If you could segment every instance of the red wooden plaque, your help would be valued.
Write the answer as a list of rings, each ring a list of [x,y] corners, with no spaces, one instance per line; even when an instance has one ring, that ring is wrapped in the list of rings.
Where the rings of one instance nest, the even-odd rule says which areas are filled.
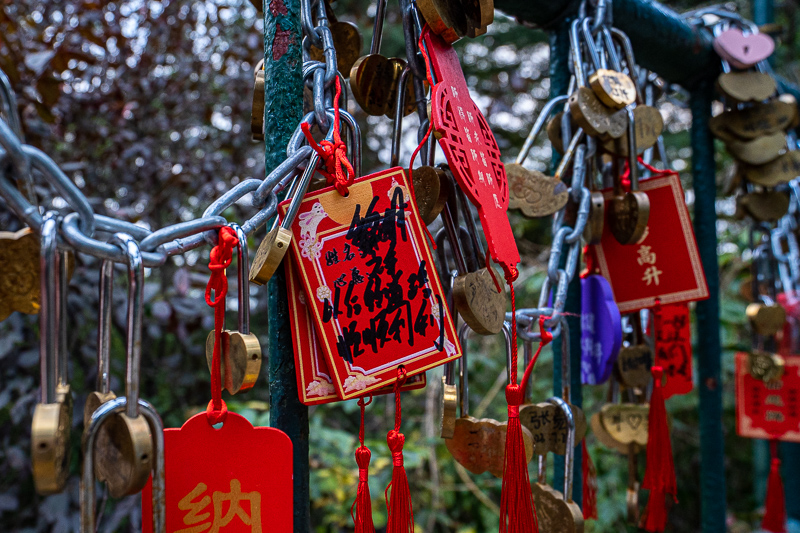
[[[254,427],[242,416],[229,412],[221,428],[215,430],[209,423],[206,412],[191,417],[180,429],[168,429],[164,431],[165,449],[165,477],[166,530],[171,533],[192,533],[221,531],[233,533],[252,533],[264,531],[289,533],[293,531],[293,470],[292,442],[286,434],[274,428]],[[143,533],[152,533],[151,483],[149,481],[142,494]]]
[[[324,357],[332,373],[331,377],[339,398],[348,399],[360,396],[392,383],[397,379],[397,367],[403,364],[409,376],[419,373],[461,356],[461,350],[419,216],[403,168],[396,167],[357,179],[350,187],[348,197],[343,197],[331,187],[307,195],[303,200],[293,226],[292,252],[297,275],[301,280]],[[279,205],[282,216],[286,213],[288,202]]]
[[[776,439],[800,443],[800,358],[794,357],[785,358],[785,366],[782,378],[768,383],[755,379],[750,375],[748,367],[748,353],[736,353],[735,368],[736,384],[736,418],[737,434],[743,437],[763,439]]]
[[[666,378],[663,388],[663,393],[665,399],[677,394],[685,394],[691,391],[693,387],[692,376],[692,357],[690,321],[688,305],[683,303],[662,306],[656,309],[655,328],[655,365],[663,367]]]
[[[313,405],[341,401],[333,384],[332,374],[324,357],[306,302],[306,297],[293,267],[291,256],[284,258],[290,318],[294,343],[295,361],[299,400],[306,405]],[[400,390],[405,391],[418,389],[426,387],[426,373],[421,373],[408,378]],[[389,385],[375,390],[372,394],[377,395],[393,393],[393,386]]]
[[[491,256],[507,272],[519,263],[520,257],[507,214],[509,198],[507,178],[496,140],[484,116],[472,100],[455,50],[440,37],[426,28],[422,35],[436,82],[433,89],[431,101],[431,113],[435,134],[459,185],[477,208]]]
[[[640,189],[648,195],[651,207],[648,226],[642,239],[632,245],[621,245],[613,236],[610,229],[611,222],[608,216],[613,190],[605,190],[606,220],[601,241],[595,248],[598,265],[602,274],[609,282],[621,313],[628,313],[655,306],[657,299],[663,305],[700,300],[708,297],[708,290],[682,188],[678,176],[674,175],[648,179],[641,182]]]

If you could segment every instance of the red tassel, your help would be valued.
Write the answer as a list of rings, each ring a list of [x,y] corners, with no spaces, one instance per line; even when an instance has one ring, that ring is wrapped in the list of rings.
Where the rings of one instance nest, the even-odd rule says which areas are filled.
[[[775,533],[786,533],[786,514],[784,487],[781,479],[780,468],[781,462],[778,456],[777,441],[773,440],[771,443],[771,465],[767,488],[765,506],[765,512],[761,526],[763,530]]]
[[[365,407],[373,400],[370,395],[367,400],[361,397],[358,401],[361,411],[361,419],[359,435],[360,447],[356,450],[355,455],[356,461],[359,468],[359,477],[356,500],[351,508],[351,513],[355,526],[355,533],[374,533],[374,529],[371,498],[368,482],[368,470],[371,457],[371,452],[364,444],[364,419]]]
[[[597,502],[597,473],[591,457],[588,452],[585,439],[582,442],[582,507],[584,520],[593,519],[598,519]]]
[[[400,388],[406,381],[406,372],[402,364],[398,369],[398,378],[394,385],[394,390],[396,407],[395,418],[395,427],[387,435],[387,442],[392,455],[393,465],[392,480],[385,490],[388,517],[386,533],[414,533],[414,522],[412,505],[407,477],[404,467],[402,452],[405,438],[399,431],[401,420]]]
[[[677,491],[672,450],[663,393],[662,381],[663,369],[659,366],[653,366],[652,370],[654,385],[649,407],[647,457],[645,475],[642,488],[650,491],[648,503],[643,515],[640,527],[650,532],[660,532],[665,529],[668,517],[667,504],[667,495],[671,496],[674,503],[678,501],[676,497]]]

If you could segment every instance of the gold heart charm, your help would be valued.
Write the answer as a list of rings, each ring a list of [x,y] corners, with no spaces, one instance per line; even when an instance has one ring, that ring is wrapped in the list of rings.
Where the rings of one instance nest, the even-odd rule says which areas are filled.
[[[623,73],[606,69],[597,69],[590,77],[589,82],[592,89],[599,99],[607,106],[613,109],[621,109],[628,105],[633,104],[636,100],[636,88],[631,78]]]
[[[797,114],[796,105],[779,98],[765,103],[755,103],[748,107],[740,109],[726,111],[710,119],[709,126],[713,134],[722,140],[727,142],[734,139],[754,139],[760,136],[786,130],[796,120]]]
[[[624,347],[620,350],[615,366],[620,381],[625,385],[629,387],[644,389],[650,383],[651,377],[651,368],[653,364],[653,359],[651,351],[648,345],[644,344]]]
[[[770,98],[775,92],[777,87],[775,79],[770,74],[754,71],[745,71],[741,72],[730,72],[721,74],[717,80],[717,89],[735,103],[760,102]]]
[[[763,165],[775,160],[786,146],[786,135],[783,131],[759,137],[755,139],[747,141],[733,140],[726,142],[726,148],[731,155],[738,160],[751,165]],[[757,180],[753,183],[759,183]]]
[[[607,431],[601,419],[601,413],[597,412],[591,416],[590,421],[592,432],[600,443],[608,449],[617,451],[619,453],[625,455],[629,454],[630,450],[630,445],[621,443],[615,440]],[[638,446],[635,443],[634,446]]]
[[[782,192],[771,190],[747,193],[736,198],[737,208],[736,217],[741,218],[749,215],[754,219],[761,222],[772,222],[776,221],[782,217],[788,212],[790,200],[787,194]]]
[[[563,455],[566,451],[566,445],[568,434],[567,422],[563,410],[551,402],[542,402],[535,404],[526,404],[520,407],[520,420],[523,426],[528,429],[532,437],[535,455],[544,455],[548,453]],[[586,417],[582,410],[576,406],[570,405],[575,423],[575,445],[579,444],[585,436],[587,429]]]
[[[549,532],[568,533],[582,533],[584,529],[584,521],[583,514],[579,506],[573,501],[566,501],[562,493],[545,484],[537,483],[531,485],[539,531],[543,533]]]
[[[456,309],[472,330],[481,335],[492,335],[500,332],[505,319],[506,301],[506,295],[502,288],[503,277],[494,269],[494,278],[487,267],[456,277],[453,286],[453,298]],[[498,291],[494,279],[501,282],[501,290]]]
[[[643,446],[647,446],[648,434],[648,426],[649,406],[645,404],[608,404],[603,406],[600,412],[600,421],[610,437],[618,443],[626,446],[633,443]]]
[[[781,184],[789,182],[800,174],[800,151],[787,151],[786,153],[765,164],[757,166],[743,166],[744,177],[753,183],[761,186],[771,188]]]
[[[577,91],[570,96],[569,101],[570,111],[577,125],[581,127],[589,136],[609,136],[613,138],[619,138],[624,134],[627,128],[627,116],[625,110],[615,110],[608,107],[601,102],[589,87],[579,87]]]
[[[778,304],[773,304],[769,305],[761,303],[750,303],[746,309],[746,314],[755,332],[759,335],[771,337],[782,330],[786,320],[786,312],[784,308]]]
[[[638,155],[642,153],[647,149],[655,145],[663,130],[663,119],[660,112],[654,107],[643,105],[639,105],[633,110],[636,147]],[[626,132],[618,139],[614,139],[606,140],[603,144],[603,148],[607,151],[621,157],[628,157],[628,137]]]
[[[509,190],[509,209],[519,209],[523,215],[529,218],[538,218],[552,215],[564,207],[568,200],[568,188],[563,182],[547,176],[537,170],[529,170],[518,164],[513,163],[505,165]]]

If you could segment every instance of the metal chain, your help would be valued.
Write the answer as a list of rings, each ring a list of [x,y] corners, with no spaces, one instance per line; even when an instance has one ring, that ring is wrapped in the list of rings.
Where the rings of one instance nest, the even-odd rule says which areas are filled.
[[[313,151],[298,125],[287,147],[287,158],[264,179],[248,179],[231,188],[209,206],[200,218],[168,226],[152,231],[129,222],[95,213],[88,199],[48,155],[35,147],[25,144],[13,90],[6,75],[0,70],[0,194],[14,213],[37,233],[41,231],[42,215],[33,192],[34,179],[42,179],[62,196],[70,211],[65,215],[60,228],[59,247],[78,251],[118,263],[126,263],[127,259],[120,249],[108,242],[115,232],[127,233],[139,243],[145,266],[156,267],[163,265],[169,256],[178,255],[206,244],[216,244],[218,228],[228,224],[222,213],[248,195],[252,197],[251,206],[256,212],[239,225],[248,236],[277,214],[277,197],[309,163]],[[305,61],[303,65],[303,80],[313,91],[314,111],[306,115],[301,122],[331,132],[333,117],[333,80],[339,76],[343,90],[346,86],[338,68],[332,33],[329,29],[323,0],[317,1],[317,26],[312,25],[312,0],[302,0],[301,7],[305,51],[311,45],[323,48],[325,62]],[[358,177],[361,172],[361,134],[355,119],[342,108],[339,117],[347,128],[351,159]],[[21,193],[16,183],[23,183],[26,194]],[[343,100],[347,102],[347,95],[343,92]]]

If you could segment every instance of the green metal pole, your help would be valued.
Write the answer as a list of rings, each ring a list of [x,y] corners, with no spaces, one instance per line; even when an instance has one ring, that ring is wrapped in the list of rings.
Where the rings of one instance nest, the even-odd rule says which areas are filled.
[[[568,354],[570,367],[570,397],[566,400],[576,407],[582,407],[581,360],[581,331],[580,327],[581,299],[581,290],[580,279],[576,276],[569,285],[565,307],[569,328],[569,339],[570,353]],[[569,68],[570,54],[569,31],[570,19],[566,17],[550,34],[550,97],[566,94],[570,77]],[[580,506],[582,502],[582,446],[575,446],[572,497]],[[560,396],[562,389],[562,354],[561,337],[552,340],[554,365],[553,386],[555,393]],[[553,487],[563,492],[564,479],[563,472],[565,458],[555,454],[553,476]],[[562,258],[560,268],[564,268],[566,261],[566,253]]]
[[[265,54],[265,157],[267,174],[284,160],[289,139],[302,117],[303,86],[302,81],[302,33],[300,0],[264,0]],[[270,412],[270,425],[287,433],[293,444],[294,532],[308,533],[310,529],[308,412],[307,407],[301,404],[298,396],[284,272],[280,267],[268,284]]]
[[[697,338],[697,358],[699,397],[701,464],[701,512],[703,533],[724,533],[726,529],[726,494],[722,416],[721,352],[720,332],[720,284],[718,263],[715,202],[716,194],[716,174],[713,139],[708,125],[713,97],[713,80],[707,79],[697,85],[691,94],[690,104],[692,115],[691,139],[692,149],[692,171],[695,196],[694,217],[694,229],[701,259],[709,290],[709,298],[698,303],[696,308]]]

